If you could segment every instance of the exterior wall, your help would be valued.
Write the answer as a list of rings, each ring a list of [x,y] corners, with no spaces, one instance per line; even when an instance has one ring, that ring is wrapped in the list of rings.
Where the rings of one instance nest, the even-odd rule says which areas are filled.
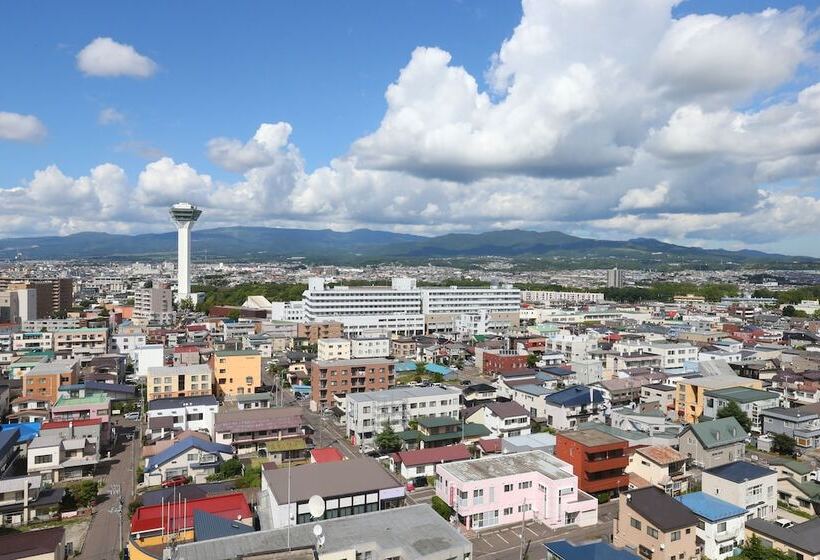
[[[136,363],[135,372],[139,377],[147,378],[149,368],[160,367],[164,366],[164,349],[162,345],[147,345],[136,349],[134,358]]]
[[[340,360],[348,360],[352,358],[351,347],[351,340],[343,338],[326,338],[324,339],[319,339],[317,343],[317,359],[321,361]]]
[[[357,393],[391,388],[395,384],[394,363],[390,360],[364,360],[330,361],[312,361],[311,366],[311,407],[317,410],[332,406],[333,395],[344,395],[350,392]]]
[[[56,402],[59,396],[59,387],[63,385],[76,384],[78,379],[76,369],[70,368],[63,373],[49,373],[37,374],[31,371],[26,372],[23,376],[23,386],[22,390],[24,396],[33,397],[49,401],[52,404]]]
[[[574,525],[583,527],[597,524],[597,500],[578,492],[576,477],[554,480],[538,472],[531,472],[467,482],[459,480],[449,472],[445,464],[437,466],[436,494],[453,508],[461,521],[467,528],[477,531],[501,525],[520,523],[522,519],[536,520],[553,529]]]
[[[119,334],[111,337],[110,342],[110,351],[114,353],[127,354],[133,361],[135,358],[137,349],[146,345],[146,336],[143,334]]]
[[[523,369],[527,367],[527,360],[528,354],[525,352],[519,352],[515,350],[485,350],[482,354],[480,361],[477,361],[481,373],[494,373],[519,369]]]
[[[745,446],[743,442],[740,442],[710,449],[704,449],[699,440],[690,432],[679,437],[679,449],[681,453],[692,461],[692,463],[704,469],[711,468],[745,458]]]
[[[724,560],[734,556],[735,547],[740,545],[745,540],[745,519],[742,515],[715,523],[701,519],[700,523],[697,529],[697,536],[704,541],[703,556],[712,560]]]
[[[651,552],[651,560],[660,560],[699,559],[701,554],[695,554],[696,548],[696,525],[678,530],[678,540],[672,540],[674,530],[667,533],[658,531],[657,539],[653,537],[647,532],[649,528],[657,530],[648,520],[628,506],[627,495],[622,495],[619,499],[618,517],[614,521],[614,527],[613,544],[617,547],[629,547],[641,556],[648,557],[640,551],[642,546]],[[635,522],[640,523],[639,527],[632,526]]]
[[[149,368],[148,377],[146,381],[147,399],[149,401],[159,398],[171,398],[191,396],[200,396],[212,394],[213,378],[213,373],[209,366],[195,365],[197,366],[182,366],[171,368]],[[183,380],[184,386],[180,386],[180,376]]]
[[[214,438],[214,418],[219,409],[218,405],[208,406],[193,406],[181,408],[166,409],[147,412],[148,418],[169,417],[174,418],[174,428],[180,430],[200,431],[207,430],[211,437]],[[158,431],[154,430],[149,430],[149,432]]]
[[[386,336],[381,337],[367,337],[353,338],[351,341],[351,358],[384,358],[390,355],[390,339]]]
[[[771,521],[775,520],[777,516],[777,472],[754,480],[737,483],[732,482],[705,471],[702,475],[702,491],[747,510],[747,519],[759,518]]]
[[[759,413],[766,409],[779,406],[779,397],[775,395],[772,399],[757,401],[749,403],[737,403],[740,408],[746,413],[751,422],[751,432],[761,433],[762,428],[762,419]],[[711,418],[717,418],[717,414],[719,410],[727,405],[730,401],[724,398],[717,398],[706,395],[703,411],[704,415]]]
[[[19,333],[14,333],[12,341],[12,348],[15,352],[26,351],[49,351],[53,349],[53,333],[49,332],[23,332]]]
[[[320,338],[340,338],[343,333],[343,324],[338,321],[319,321],[315,322],[301,323],[297,325],[297,336],[301,338],[306,338],[312,344],[316,344]]]
[[[682,378],[677,380],[676,397],[676,408],[679,420],[684,423],[695,423],[704,414],[705,396],[705,392],[711,390],[710,388],[699,386],[685,379]],[[759,380],[740,377],[739,376],[731,380],[732,385],[726,386],[747,387],[758,389],[762,389],[762,382]]]
[[[254,393],[256,389],[262,385],[261,374],[262,363],[260,354],[253,352],[239,354],[225,353],[215,353],[212,358],[212,369],[219,393],[226,396],[231,396]]]
[[[108,346],[108,338],[107,329],[101,328],[81,328],[55,331],[54,337],[54,350],[57,352],[66,351],[70,352],[73,357],[85,355],[97,355],[106,353]]]
[[[768,415],[764,411],[762,415],[762,432],[766,434],[784,434],[795,438],[799,447],[814,448],[820,447],[820,419],[817,415],[813,414],[804,419],[797,419],[792,417],[788,420]]]
[[[802,558],[804,560],[820,560],[820,553],[813,555],[813,556],[802,550],[788,545],[786,543],[775,540],[763,533],[759,533],[748,527],[745,529],[747,537],[758,536],[764,544],[764,546],[770,546],[776,550],[783,552],[795,558]]]
[[[555,456],[572,465],[573,471],[578,478],[579,489],[591,494],[598,494],[606,492],[617,492],[628,487],[628,475],[624,474],[624,470],[628,464],[626,453],[628,446],[626,441],[599,446],[588,447],[559,433],[556,438]],[[609,458],[597,461],[590,459],[591,454],[594,458],[598,454],[607,454]]]

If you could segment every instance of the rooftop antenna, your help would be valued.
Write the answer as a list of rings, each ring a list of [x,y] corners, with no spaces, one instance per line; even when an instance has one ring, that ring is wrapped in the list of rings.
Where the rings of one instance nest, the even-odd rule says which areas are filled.
[[[325,501],[320,495],[312,495],[308,502],[308,509],[311,516],[314,520],[320,519],[324,516],[325,510]],[[323,533],[323,528],[317,523],[313,529],[313,533],[316,539],[316,544],[317,550],[321,550],[325,542],[325,537]]]

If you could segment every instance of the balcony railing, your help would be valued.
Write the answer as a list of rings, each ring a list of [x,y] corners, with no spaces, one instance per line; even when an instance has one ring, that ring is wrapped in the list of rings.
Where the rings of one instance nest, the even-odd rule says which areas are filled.
[[[590,473],[594,473],[611,470],[627,468],[628,462],[628,458],[621,456],[623,457],[615,457],[594,461],[590,461],[585,464],[584,469]]]

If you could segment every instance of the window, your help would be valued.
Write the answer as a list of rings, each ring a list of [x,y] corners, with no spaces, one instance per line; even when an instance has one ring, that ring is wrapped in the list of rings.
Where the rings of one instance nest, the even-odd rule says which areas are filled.
[[[717,529],[718,532],[725,532],[727,528],[727,524],[726,522],[722,522],[718,524]]]
[[[676,541],[680,540],[681,536],[681,534],[680,530],[676,530],[678,531],[673,531],[671,534],[671,541]]]
[[[35,456],[34,461],[36,465],[48,463],[52,462],[52,455],[48,454],[50,455],[43,455]]]
[[[659,535],[659,533],[657,529],[653,527],[649,526],[647,526],[647,534],[651,537],[657,539]]]
[[[641,526],[641,521],[634,518],[630,518],[630,526],[633,528],[640,530],[642,525]]]
[[[526,512],[531,511],[532,507],[532,505],[528,503],[524,503],[526,504],[519,505],[517,509],[518,513],[522,513]]]
[[[522,482],[518,483],[518,489],[520,490],[524,489],[528,489],[532,487],[532,481],[525,481],[527,482]]]
[[[504,492],[511,492],[513,489],[513,484],[505,484],[504,487]]]
[[[251,376],[247,376],[245,379],[246,386],[247,385],[252,385],[253,383],[253,377]]]

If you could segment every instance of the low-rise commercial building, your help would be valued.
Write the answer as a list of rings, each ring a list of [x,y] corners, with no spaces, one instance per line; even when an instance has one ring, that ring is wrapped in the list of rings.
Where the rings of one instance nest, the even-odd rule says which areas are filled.
[[[598,501],[578,488],[579,484],[571,465],[543,451],[536,450],[508,455],[492,455],[477,459],[440,465],[436,469],[436,494],[453,508],[458,519],[466,528],[478,531],[496,526],[519,522],[523,519],[532,519],[554,529],[571,525],[588,526],[597,523]]]

